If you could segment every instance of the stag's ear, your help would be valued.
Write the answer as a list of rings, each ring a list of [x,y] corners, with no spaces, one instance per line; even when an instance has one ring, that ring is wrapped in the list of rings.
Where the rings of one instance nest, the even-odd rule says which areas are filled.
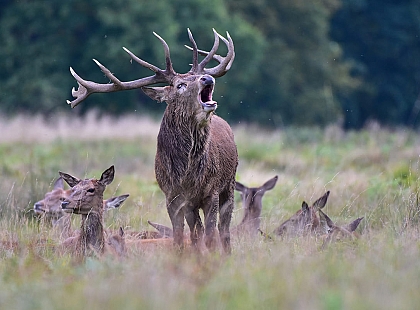
[[[115,170],[113,164],[111,167],[106,170],[102,173],[101,178],[98,182],[104,185],[108,185],[113,181],[114,177]]]
[[[80,182],[80,179],[76,178],[77,177],[72,176],[69,174],[59,171],[61,178],[63,178],[70,187],[74,187],[76,185]]]
[[[64,182],[62,177],[61,176],[55,181],[54,185],[54,189],[64,189]]]
[[[164,87],[143,87],[141,88],[144,93],[149,97],[154,100],[161,102],[168,100],[169,85]]]
[[[119,208],[129,196],[129,194],[124,194],[126,195],[115,196],[117,197],[112,197],[106,200],[105,199],[104,208],[106,210],[112,209]]]

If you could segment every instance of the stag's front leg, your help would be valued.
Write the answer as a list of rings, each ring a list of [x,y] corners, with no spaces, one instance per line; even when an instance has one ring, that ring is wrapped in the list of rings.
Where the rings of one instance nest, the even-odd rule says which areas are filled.
[[[220,196],[219,215],[219,223],[218,228],[221,241],[223,248],[226,254],[231,254],[230,229],[230,225],[233,211],[234,207],[234,195],[233,191]]]
[[[217,221],[217,211],[219,202],[219,198],[217,194],[211,197],[207,198],[204,204],[203,209],[205,220],[205,241],[206,247],[210,250],[214,250],[216,243],[215,233]]]
[[[172,225],[173,229],[173,233],[174,243],[176,245],[181,249],[183,248],[184,244],[183,245],[184,229],[184,213],[183,209],[184,203],[182,199],[179,196],[167,201],[167,209]]]
[[[199,213],[199,209],[197,208],[184,208],[188,210],[189,211],[185,211],[185,217],[190,229],[190,236],[192,244],[197,250],[199,246],[203,237],[204,231],[203,226]]]

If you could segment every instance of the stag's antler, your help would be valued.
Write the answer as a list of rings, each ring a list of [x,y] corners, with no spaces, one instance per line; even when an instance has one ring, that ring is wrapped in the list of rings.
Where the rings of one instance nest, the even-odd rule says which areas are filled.
[[[190,73],[199,74],[207,74],[211,75],[216,78],[224,75],[230,69],[235,57],[234,46],[233,42],[228,32],[227,33],[227,39],[219,34],[213,29],[215,37],[215,41],[212,49],[208,52],[198,49],[195,41],[189,29],[188,30],[189,37],[193,47],[191,47],[186,45],[184,46],[193,51],[193,63],[191,68]],[[219,44],[219,38],[225,43],[228,48],[228,52],[225,57],[215,54],[218,48]],[[204,68],[212,58],[213,59],[220,63],[215,67],[208,69]],[[206,56],[201,62],[202,63],[198,64],[198,54]]]
[[[173,68],[170,56],[169,47],[163,38],[162,38],[157,34],[153,32],[156,37],[160,40],[164,48],[166,61],[166,69],[163,70],[139,58],[127,49],[128,48],[122,47],[130,56],[134,61],[156,73],[154,74],[155,75],[131,81],[122,82],[117,78],[104,66],[95,59],[93,59],[100,68],[103,73],[113,82],[109,84],[100,84],[82,79],[70,66],[70,71],[71,73],[78,83],[78,90],[72,89],[72,96],[76,98],[74,101],[67,100],[67,103],[73,108],[93,93],[99,93],[114,92],[124,90],[136,89],[145,86],[158,83],[170,83],[172,79],[176,74]]]
[[[104,93],[135,89],[158,83],[166,83],[171,84],[173,77],[177,74],[174,70],[171,61],[169,48],[164,39],[154,32],[152,33],[160,40],[164,48],[166,61],[166,69],[163,70],[139,58],[123,46],[123,48],[133,60],[154,72],[155,74],[151,76],[131,81],[122,82],[117,78],[104,66],[95,59],[93,59],[100,68],[103,73],[110,79],[111,83],[106,84],[102,84],[91,81],[83,80],[70,66],[70,72],[76,80],[78,84],[78,89],[72,88],[72,95],[75,99],[73,101],[67,100],[67,102],[73,108],[93,93]],[[189,29],[188,30],[189,37],[193,47],[187,47],[193,51],[193,64],[189,74],[208,74],[216,78],[224,75],[230,68],[235,56],[233,41],[227,32],[227,40],[213,29],[215,39],[214,44],[210,52],[199,50],[195,41]],[[225,57],[215,54],[219,46],[219,38],[228,46],[228,51]],[[217,66],[207,69],[205,67],[212,58],[220,63]],[[206,56],[199,64],[198,62],[198,54]]]

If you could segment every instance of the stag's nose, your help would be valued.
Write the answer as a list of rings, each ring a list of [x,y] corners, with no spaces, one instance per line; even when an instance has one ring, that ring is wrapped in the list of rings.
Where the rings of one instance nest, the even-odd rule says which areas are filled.
[[[205,75],[201,77],[200,80],[204,85],[213,85],[215,82],[214,78],[212,76],[208,75]]]

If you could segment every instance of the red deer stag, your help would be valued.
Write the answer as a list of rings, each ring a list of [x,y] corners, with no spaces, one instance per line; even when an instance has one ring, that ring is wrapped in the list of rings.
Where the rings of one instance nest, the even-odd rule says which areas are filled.
[[[55,182],[52,191],[46,193],[43,199],[34,204],[34,213],[44,218],[44,220],[51,223],[53,227],[61,236],[66,238],[72,236],[73,232],[71,229],[71,216],[62,209],[61,204],[71,193],[71,189],[64,190],[64,185],[63,178],[59,177]],[[126,194],[125,195],[115,196],[103,201],[104,212],[111,209],[119,208],[130,195]]]
[[[321,221],[324,222],[327,229],[327,234],[322,245],[322,249],[324,249],[330,244],[337,241],[344,239],[348,239],[352,240],[359,237],[359,236],[355,231],[364,217],[358,218],[347,225],[343,226],[339,226],[334,223],[325,213],[319,210]]]
[[[61,205],[63,210],[68,213],[81,214],[82,218],[80,232],[77,236],[68,238],[63,242],[63,246],[68,248],[71,253],[78,257],[82,257],[96,255],[102,255],[105,251],[114,252],[109,246],[115,243],[117,238],[124,243],[122,229],[116,236],[108,238],[108,242],[106,242],[105,232],[103,226],[103,193],[105,189],[114,179],[114,165],[103,172],[100,179],[86,179],[82,180],[63,172],[59,172],[60,176],[71,186],[71,192],[69,197],[64,200]],[[118,254],[123,255],[126,253],[119,253]],[[123,245],[121,248],[125,248]]]
[[[208,53],[198,49],[189,28],[188,33],[192,46],[193,55],[191,71],[184,74],[176,73],[173,68],[168,45],[161,37],[154,33],[161,42],[165,51],[166,69],[161,69],[140,59],[128,50],[124,48],[134,61],[154,72],[154,75],[123,83],[105,67],[96,60],[94,60],[106,76],[111,80],[111,84],[101,84],[84,80],[70,68],[72,74],[78,83],[78,90],[73,89],[72,94],[76,99],[68,102],[73,108],[93,93],[103,93],[140,88],[151,98],[159,102],[166,101],[167,105],[162,119],[157,141],[157,151],[155,161],[155,172],[157,181],[166,197],[166,204],[174,233],[174,243],[181,248],[183,247],[184,216],[189,226],[191,242],[197,248],[203,238],[207,247],[212,250],[217,242],[215,236],[217,217],[219,213],[219,233],[225,253],[231,253],[230,234],[230,225],[234,202],[235,177],[238,160],[237,150],[232,130],[226,121],[214,114],[218,104],[212,97],[215,85],[215,79],[224,75],[230,68],[234,59],[234,44],[228,32],[226,39],[214,30],[214,45]],[[228,51],[225,57],[216,54],[220,39],[227,45]],[[144,87],[157,83],[167,83],[166,87]],[[214,67],[204,68],[213,59],[219,63]],[[204,228],[199,213],[200,207],[204,214]],[[205,55],[204,59],[199,63],[198,54]]]
[[[319,233],[321,229],[319,215],[316,213],[325,206],[329,196],[329,190],[326,193],[314,202],[312,206],[309,206],[304,200],[301,210],[299,210],[291,217],[274,230],[274,235],[294,237],[292,236],[304,235],[310,233]]]

